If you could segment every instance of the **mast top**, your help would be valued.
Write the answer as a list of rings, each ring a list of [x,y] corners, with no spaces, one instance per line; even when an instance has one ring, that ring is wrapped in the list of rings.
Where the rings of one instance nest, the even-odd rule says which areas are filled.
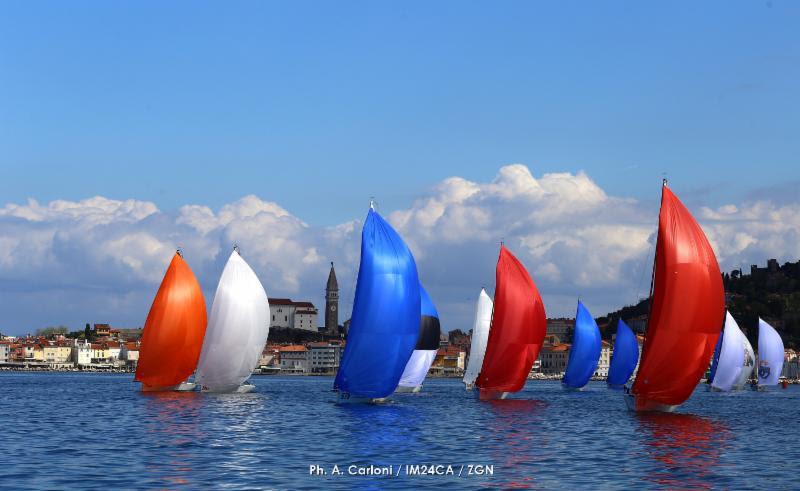
[[[667,187],[668,181],[666,178],[662,178],[662,185],[663,187]]]
[[[233,249],[233,251],[240,254],[240,249],[238,245],[239,244],[234,244]]]
[[[179,246],[176,250],[176,254],[180,256],[181,257],[183,257],[183,252],[181,248]]]
[[[374,197],[370,197],[369,206],[371,210],[375,210],[375,201]]]

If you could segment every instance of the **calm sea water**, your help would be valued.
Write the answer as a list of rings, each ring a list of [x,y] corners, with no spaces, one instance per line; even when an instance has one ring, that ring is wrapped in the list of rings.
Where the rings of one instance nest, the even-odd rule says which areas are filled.
[[[764,393],[746,391],[730,395],[710,394],[701,386],[677,414],[634,415],[626,411],[620,394],[594,382],[583,392],[565,392],[555,382],[531,382],[511,400],[483,403],[476,401],[456,379],[430,379],[420,395],[397,395],[386,405],[338,405],[333,402],[332,377],[254,377],[257,392],[242,395],[174,394],[140,394],[130,375],[20,373],[0,372],[0,463],[0,487],[11,489],[144,489],[148,488],[315,489],[326,487],[379,489],[500,488],[754,488],[783,489],[800,487],[796,472],[800,454],[800,386]],[[348,466],[391,466],[395,477],[348,476]],[[404,465],[433,465],[445,473],[449,464],[455,475],[408,476]],[[493,475],[468,474],[469,466],[493,466]],[[327,475],[309,475],[310,465],[319,465]],[[336,464],[342,475],[331,475]]]

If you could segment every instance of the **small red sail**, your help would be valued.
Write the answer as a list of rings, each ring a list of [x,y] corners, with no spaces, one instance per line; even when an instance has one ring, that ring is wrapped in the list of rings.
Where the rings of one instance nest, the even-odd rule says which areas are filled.
[[[491,327],[482,368],[475,385],[483,392],[515,392],[521,390],[538,355],[546,333],[546,317],[543,302],[535,284],[525,267],[502,245],[496,269],[496,281],[495,300]]]
[[[631,391],[636,397],[636,409],[646,409],[654,404],[673,406],[683,403],[691,394],[708,366],[722,327],[725,311],[724,290],[719,267],[713,250],[701,228],[689,212],[672,192],[664,185],[660,211],[651,306],[641,364]]]
[[[168,388],[184,382],[195,370],[202,346],[207,322],[206,309],[202,291],[194,275],[179,253],[176,253],[167,270],[152,305],[144,326],[135,380],[141,382],[149,388]]]

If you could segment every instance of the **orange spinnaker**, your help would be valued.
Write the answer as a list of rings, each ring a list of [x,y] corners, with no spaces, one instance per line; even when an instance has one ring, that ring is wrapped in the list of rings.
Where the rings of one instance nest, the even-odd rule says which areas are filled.
[[[177,385],[184,381],[194,372],[199,359],[207,323],[206,306],[200,286],[191,270],[177,252],[167,270],[152,305],[144,326],[138,364],[135,379],[150,388],[165,388]]]
[[[703,231],[689,212],[672,192],[664,185],[659,220],[652,301],[640,366],[632,391],[638,398],[666,405],[680,405],[690,396],[708,366],[723,324],[725,313],[724,290],[719,267],[714,252]]]

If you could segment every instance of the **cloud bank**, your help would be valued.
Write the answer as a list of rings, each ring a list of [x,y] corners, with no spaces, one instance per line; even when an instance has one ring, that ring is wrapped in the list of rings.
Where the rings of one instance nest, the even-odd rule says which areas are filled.
[[[162,212],[154,203],[134,200],[120,201],[98,196],[80,201],[10,203],[0,208],[0,332],[19,334],[62,322],[77,329],[87,322],[108,322],[120,326],[141,326],[173,250],[180,247],[210,300],[228,253],[235,243],[260,277],[269,296],[308,299],[321,307],[330,260],[335,262],[340,285],[341,311],[351,310],[358,263],[361,217],[334,226],[313,227],[278,204],[250,194],[215,211],[201,204],[187,204],[175,212]],[[517,164],[501,167],[493,181],[482,183],[451,176],[429,189],[405,210],[380,210],[407,240],[416,258],[421,277],[439,309],[445,329],[470,328],[473,305],[481,285],[493,291],[498,244],[502,241],[525,263],[541,290],[549,316],[571,315],[579,296],[596,316],[634,302],[648,291],[657,216],[657,196],[649,203],[609,195],[586,174],[550,173],[536,178],[526,166]],[[782,261],[800,258],[800,203],[759,199],[713,208],[691,209],[713,244],[724,271],[775,257]]]

